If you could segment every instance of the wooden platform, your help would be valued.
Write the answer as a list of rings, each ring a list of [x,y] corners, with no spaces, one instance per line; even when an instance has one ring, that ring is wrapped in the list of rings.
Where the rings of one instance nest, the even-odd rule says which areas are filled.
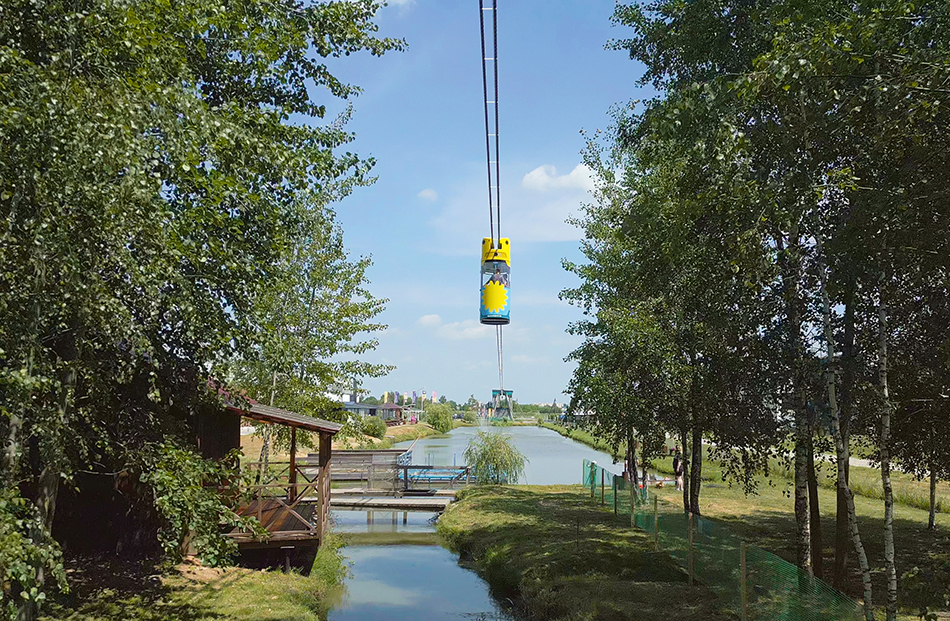
[[[351,488],[335,488],[331,490],[331,496],[355,496],[378,497],[399,497],[411,495],[407,494],[400,490],[372,489],[353,487]],[[428,496],[441,497],[448,497],[454,500],[458,490],[443,490],[432,490]],[[426,494],[417,494],[420,496],[426,496]]]
[[[307,503],[305,498],[295,505],[292,511],[276,499],[264,499],[260,504],[255,500],[241,510],[241,514],[259,517],[261,523],[270,533],[270,538],[265,541],[257,541],[249,534],[235,529],[228,535],[236,540],[241,548],[261,548],[274,547],[287,542],[313,542],[315,545],[320,538],[314,519],[314,514],[316,507],[316,500]]]
[[[331,495],[330,504],[332,508],[368,509],[381,510],[393,510],[406,511],[415,510],[441,512],[453,501],[452,497],[445,496],[433,497],[363,497],[344,494]]]

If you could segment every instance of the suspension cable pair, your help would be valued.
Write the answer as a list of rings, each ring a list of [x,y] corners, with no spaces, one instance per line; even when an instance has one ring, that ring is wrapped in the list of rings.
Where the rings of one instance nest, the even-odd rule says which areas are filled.
[[[481,324],[496,325],[496,341],[498,357],[499,386],[504,396],[502,327],[510,322],[509,298],[510,294],[510,240],[501,237],[500,216],[500,148],[498,70],[497,0],[492,0],[492,7],[485,7],[485,0],[479,0],[479,14],[481,41],[486,156],[487,160],[490,237],[482,240],[482,252],[480,320]],[[492,57],[486,55],[486,12],[491,12]],[[489,88],[489,61],[493,78],[491,92]],[[494,154],[491,150],[494,141]]]

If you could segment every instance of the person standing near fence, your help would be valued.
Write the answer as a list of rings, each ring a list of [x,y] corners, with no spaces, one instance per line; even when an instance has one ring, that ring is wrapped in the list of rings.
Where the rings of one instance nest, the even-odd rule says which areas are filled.
[[[674,473],[676,480],[676,490],[681,491],[683,490],[684,482],[684,466],[680,446],[676,446],[675,453],[672,464]]]

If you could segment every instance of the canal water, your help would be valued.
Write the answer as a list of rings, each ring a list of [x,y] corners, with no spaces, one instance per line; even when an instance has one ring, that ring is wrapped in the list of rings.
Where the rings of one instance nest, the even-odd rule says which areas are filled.
[[[350,563],[350,576],[346,579],[340,602],[329,614],[329,621],[351,621],[369,619],[384,621],[435,621],[469,619],[480,621],[508,621],[512,618],[489,593],[488,585],[473,572],[459,565],[457,556],[441,546],[435,532],[436,514],[421,512],[359,511],[333,510],[331,514],[333,531],[346,533],[351,542],[341,550]],[[506,427],[493,429],[511,436],[515,445],[528,459],[522,484],[579,484],[583,459],[589,459],[612,469],[610,456],[563,437],[553,431],[536,427]],[[418,440],[413,448],[413,464],[464,464],[463,452],[479,428],[459,428],[444,436],[436,436]],[[407,449],[411,442],[395,445]]]
[[[510,436],[515,446],[527,459],[524,476],[518,483],[536,485],[573,484],[581,482],[583,459],[594,461],[609,471],[620,474],[622,470],[622,464],[613,464],[611,456],[563,436],[552,430],[534,426],[486,427],[464,427],[456,429],[447,435],[432,436],[414,441],[395,444],[396,448],[412,448],[412,465],[463,465],[465,461],[463,454],[471,439],[481,430],[498,431]]]

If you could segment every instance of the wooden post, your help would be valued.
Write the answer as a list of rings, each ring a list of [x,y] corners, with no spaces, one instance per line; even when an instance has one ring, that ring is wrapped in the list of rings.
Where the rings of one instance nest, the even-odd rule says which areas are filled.
[[[691,587],[694,583],[694,514],[690,513],[688,517],[688,557],[687,562],[688,568],[689,584]]]
[[[744,541],[740,543],[740,572],[741,612],[741,621],[748,621],[748,601],[747,578],[747,545]]]
[[[321,543],[323,542],[329,512],[331,480],[331,465],[332,437],[330,434],[321,432],[319,436],[318,458],[319,474],[319,498],[317,510],[318,520],[317,528]]]
[[[601,468],[601,504],[603,505],[605,502],[605,471]]]
[[[655,493],[653,497],[654,501],[653,503],[654,521],[654,533],[655,545],[658,550],[659,548],[659,542],[658,519],[658,499]]]
[[[618,508],[617,501],[617,476],[612,476],[613,500],[613,511],[616,516]]]
[[[290,454],[290,467],[289,478],[288,497],[289,503],[295,502],[296,494],[297,471],[296,466],[296,426],[292,426],[291,429]]]

